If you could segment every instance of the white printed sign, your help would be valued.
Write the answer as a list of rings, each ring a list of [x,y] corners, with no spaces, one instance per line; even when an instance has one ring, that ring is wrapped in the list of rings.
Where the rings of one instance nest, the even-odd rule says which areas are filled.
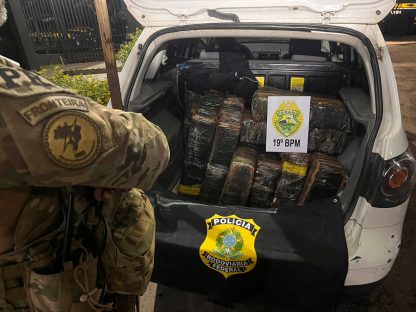
[[[309,126],[310,105],[311,97],[309,96],[270,96],[268,99],[267,126],[266,147],[266,152],[290,152],[307,153]]]

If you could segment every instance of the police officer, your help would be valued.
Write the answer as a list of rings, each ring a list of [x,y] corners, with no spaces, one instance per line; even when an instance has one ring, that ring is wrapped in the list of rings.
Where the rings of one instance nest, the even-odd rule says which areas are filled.
[[[166,166],[169,158],[169,150],[166,138],[159,128],[148,121],[140,114],[123,112],[106,108],[83,96],[79,96],[19,67],[8,59],[0,56],[0,311],[134,311],[135,299],[144,292],[149,281],[153,266],[155,224],[152,206],[141,189],[149,189]],[[6,16],[4,0],[0,0],[0,25],[4,23]]]

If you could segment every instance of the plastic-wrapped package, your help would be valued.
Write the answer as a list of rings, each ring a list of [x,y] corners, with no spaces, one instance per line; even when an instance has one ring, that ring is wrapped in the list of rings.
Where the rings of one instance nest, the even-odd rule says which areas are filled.
[[[256,150],[246,147],[238,147],[233,157],[228,174],[226,178],[219,203],[222,205],[238,205],[245,206],[247,203],[253,181],[255,170],[257,153]]]
[[[219,117],[207,168],[201,188],[201,199],[211,203],[218,203],[227,172],[237,145],[241,127],[241,112],[228,110],[223,108],[220,112],[220,117]]]
[[[282,174],[278,182],[274,196],[274,206],[277,205],[278,207],[281,203],[290,202],[297,203],[302,192],[304,187],[307,176],[308,169],[310,160],[310,154],[293,153],[281,153],[282,163]]]
[[[313,96],[311,99],[310,120],[310,127],[322,128],[327,129],[333,129],[343,131],[350,131],[352,122],[351,117],[348,110],[345,105],[341,100]]]
[[[211,145],[215,132],[218,114],[217,109],[210,107],[199,107],[194,111],[192,116],[189,134],[188,143],[185,150],[184,160],[188,162],[206,164],[208,159],[211,148]]]
[[[184,116],[186,121],[190,121],[195,110],[202,107],[213,107],[219,109],[223,104],[225,96],[223,93],[213,90],[207,91],[202,95],[190,90],[186,89],[184,93],[184,106],[185,104]]]
[[[189,136],[189,132],[191,125],[191,121],[192,117],[199,109],[203,109],[206,107],[211,107],[216,109],[217,114],[224,101],[224,94],[216,91],[206,91],[203,96],[193,91],[186,89],[184,95],[184,104],[185,106],[184,111],[184,115],[183,132],[185,145],[187,143]]]
[[[242,116],[241,112],[237,111],[231,111],[223,108],[220,112],[215,135],[209,159],[209,163],[212,165],[220,165],[224,167],[228,168],[230,164],[237,145],[241,127],[241,122]]]
[[[223,93],[213,90],[209,90],[204,93],[204,98],[203,96],[202,104],[205,106],[215,107],[219,109],[221,107],[222,107],[224,102],[225,96]]]
[[[187,192],[182,192],[181,189],[185,188],[188,186],[193,186],[197,188],[198,188],[198,194],[199,196],[203,176],[204,176],[205,171],[206,167],[206,164],[199,163],[195,163],[186,161],[183,164],[182,178],[180,186],[180,191],[178,192],[182,193],[187,194]],[[191,195],[195,195],[193,194],[188,194]]]
[[[208,164],[205,173],[204,179],[202,183],[201,190],[200,199],[204,202],[213,204],[217,204],[219,201],[223,187],[228,171],[228,167],[224,167],[220,165],[214,165]]]
[[[273,195],[282,172],[282,166],[279,155],[275,153],[269,153],[267,154],[260,154],[258,157],[256,169],[251,191],[249,203],[252,207],[266,208],[270,207],[273,200]]]
[[[259,121],[267,121],[267,117],[268,99],[269,96],[283,96],[300,95],[304,95],[301,93],[292,91],[277,89],[268,87],[266,88],[262,88],[257,90],[253,97],[251,107],[252,115],[254,120]]]
[[[347,135],[346,132],[342,131],[328,129],[310,128],[309,133],[308,148],[308,152],[320,152],[330,154],[340,154],[343,150],[346,140]]]
[[[186,193],[186,186],[193,185],[200,185],[203,179],[204,173],[211,149],[212,142],[214,137],[217,119],[217,109],[212,107],[198,107],[193,112],[190,126],[189,133],[184,155],[184,165],[181,185],[178,192],[185,194],[192,195],[195,195]]]
[[[312,156],[312,161],[304,188],[299,200],[299,204],[301,205],[308,199],[321,199],[336,196],[339,189],[341,187],[347,182],[347,175],[343,166],[337,159],[331,156],[320,153],[317,153]]]
[[[183,124],[183,138],[184,146],[186,146],[188,141],[190,128],[191,126],[191,121],[186,119],[184,119]]]
[[[266,145],[266,131],[267,123],[264,121],[258,121],[254,120],[250,111],[245,111],[243,117],[241,132],[240,137],[240,142],[246,145]]]
[[[190,90],[186,89],[184,93],[184,107],[185,105],[184,114],[185,120],[188,121],[191,119],[192,115],[193,108],[202,104],[203,100],[203,96]]]
[[[340,100],[333,98],[327,98],[320,96],[311,96],[310,123],[310,127],[317,128],[341,130],[342,131],[349,131],[352,123],[350,114],[344,103]],[[267,121],[268,96],[307,96],[308,94],[292,91],[270,88],[266,88],[264,89],[259,89],[255,94],[252,101],[252,113],[254,120],[261,121]]]
[[[245,102],[243,98],[231,96],[229,96],[225,98],[225,99],[222,106],[222,109],[225,109],[233,111],[237,111],[241,113],[243,113],[243,112],[245,108]]]

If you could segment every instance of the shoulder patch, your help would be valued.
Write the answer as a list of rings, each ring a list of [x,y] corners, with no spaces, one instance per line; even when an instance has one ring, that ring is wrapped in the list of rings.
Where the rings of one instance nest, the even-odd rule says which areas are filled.
[[[86,115],[79,112],[74,111],[61,113],[54,117],[48,122],[43,131],[43,141],[47,154],[53,162],[62,167],[73,169],[82,168],[92,163],[99,155],[102,144],[102,138],[98,127],[92,119]]]
[[[48,117],[61,111],[68,110],[88,111],[87,100],[73,96],[67,96],[57,95],[55,96],[49,96],[42,98],[20,110],[19,113],[27,122],[33,126],[37,125],[40,122]]]

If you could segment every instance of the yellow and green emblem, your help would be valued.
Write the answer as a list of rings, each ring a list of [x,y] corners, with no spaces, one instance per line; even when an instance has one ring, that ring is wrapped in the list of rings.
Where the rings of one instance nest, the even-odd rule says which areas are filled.
[[[295,134],[303,125],[304,119],[302,112],[294,101],[290,100],[282,102],[274,113],[272,117],[272,124],[276,131],[285,137],[289,137]]]
[[[207,231],[207,235],[205,240],[200,247],[200,257],[203,263],[208,267],[220,273],[226,278],[232,275],[247,273],[255,268],[257,261],[257,254],[255,248],[255,240],[260,229],[253,219],[242,219],[235,215],[224,217],[217,214],[206,220]]]
[[[46,148],[47,155],[58,165],[65,168],[82,168],[90,164],[96,160],[101,149],[102,143],[101,135],[98,127],[92,119],[86,115],[82,113],[74,111],[61,113],[52,118],[47,124],[43,132],[43,141]]]

